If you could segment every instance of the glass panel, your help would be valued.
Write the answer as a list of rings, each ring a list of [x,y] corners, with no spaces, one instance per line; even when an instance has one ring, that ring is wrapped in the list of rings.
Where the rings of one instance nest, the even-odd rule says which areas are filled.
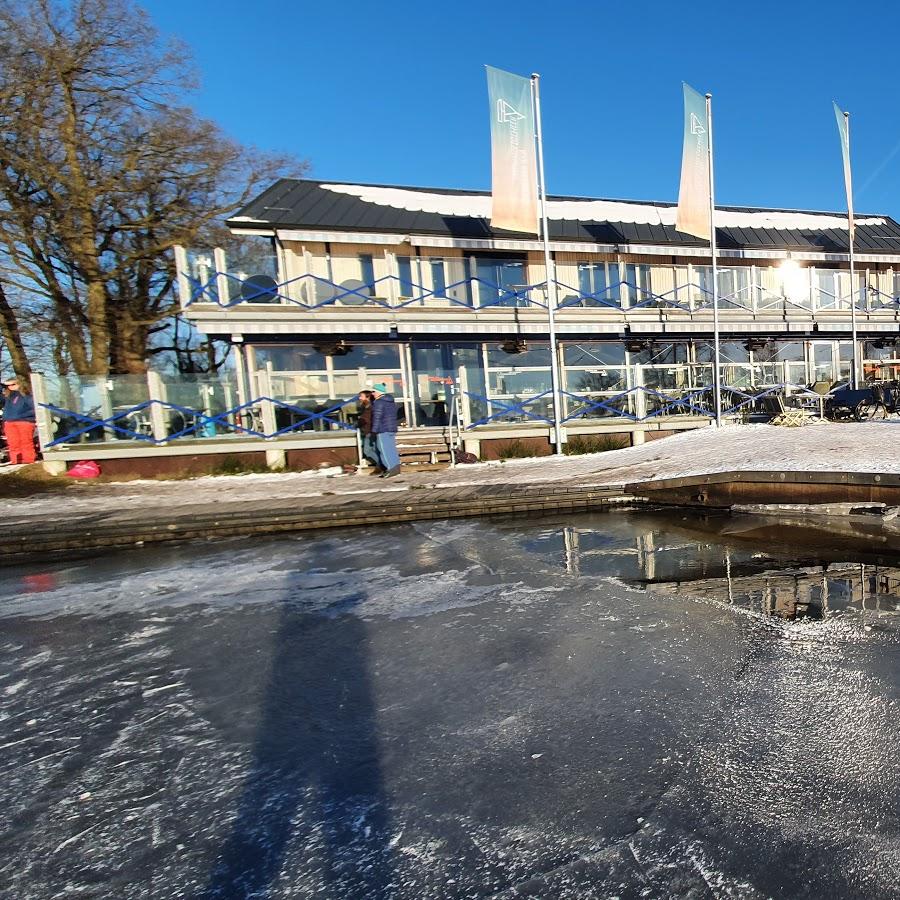
[[[240,300],[253,303],[265,303],[280,302],[277,295],[278,263],[274,240],[270,238],[249,237],[243,238],[235,237],[224,250],[226,263],[228,302],[233,303]]]
[[[750,269],[741,267],[737,268],[724,268],[718,270],[718,282],[719,296],[722,307],[749,308],[751,304],[750,287]]]
[[[190,302],[207,303],[219,303],[218,284],[216,277],[214,258],[212,250],[198,250],[188,249],[186,253],[187,261],[187,275],[190,285]]]
[[[814,342],[812,345],[813,381],[816,382],[822,381],[832,383],[839,379],[835,368],[833,360],[833,346],[831,342]]]
[[[694,280],[692,295],[695,304],[700,306],[711,303],[713,299],[712,280],[712,266],[693,266]]]
[[[400,346],[396,344],[360,344],[351,346],[350,350],[346,354],[333,357],[334,366],[335,370],[359,369],[358,368],[391,370],[400,371]]]
[[[413,388],[413,400],[416,406],[416,417],[420,425],[435,426],[448,424],[451,398],[448,385],[442,382],[448,377],[457,380],[457,374],[454,364],[452,346],[448,344],[412,344],[411,349]]]
[[[645,387],[657,390],[673,390],[685,388],[690,384],[689,371],[687,366],[672,366],[668,367],[656,366],[645,366],[642,370],[643,383]]]
[[[215,417],[238,406],[237,386],[234,373],[228,370],[215,375],[202,374],[194,375],[174,375],[162,377],[162,398],[173,408],[166,408],[163,414],[168,436],[183,434],[189,439],[214,437],[220,434],[231,434],[234,430],[229,424],[243,424],[246,428],[247,423],[236,422],[235,416],[225,418],[220,422],[210,422],[203,417]]]
[[[598,367],[590,369],[566,369],[565,374],[565,389],[575,394],[589,394],[597,392],[619,392],[627,389],[626,368]]]
[[[53,423],[53,440],[69,438],[71,442],[114,440],[138,440],[152,437],[152,426],[149,407],[137,408],[150,401],[146,375],[120,375],[97,378],[72,376],[47,380],[47,403],[57,410],[50,410]],[[95,425],[85,419],[110,421],[110,426]]]
[[[371,296],[375,296],[375,289],[374,285],[375,279],[374,264],[372,254],[359,254],[360,274],[361,279],[368,288],[368,292]],[[365,291],[360,292],[365,294]]]
[[[750,359],[749,352],[743,342],[733,341],[720,341],[720,363],[749,363]],[[710,341],[698,341],[695,346],[695,350],[697,362],[704,363],[712,363],[714,359],[714,344]]]
[[[592,275],[592,270],[593,267],[590,263],[578,263],[578,277],[579,291],[583,300],[588,299],[593,292]]]
[[[826,270],[816,269],[815,274],[815,278],[817,301],[817,308],[824,309],[832,309],[836,308],[837,302],[837,293],[839,289],[839,284],[836,285],[835,272],[831,270]]]
[[[254,345],[256,359],[258,367],[265,367],[270,361],[274,371],[294,371],[325,370],[325,357],[309,344],[290,344],[288,345]]]
[[[603,295],[608,301],[607,305],[621,306],[622,276],[620,273],[620,267],[618,263],[609,263],[607,284],[602,288],[605,292]]]
[[[272,398],[294,407],[275,406],[275,422],[277,430],[288,429],[295,431],[323,431],[339,429],[338,421],[349,423],[356,412],[354,405],[349,405],[322,418],[304,422],[311,414],[325,413],[342,400],[352,396],[356,391],[351,389],[348,395],[337,398],[330,394],[328,373],[278,373],[271,377]]]
[[[647,366],[680,363],[687,363],[689,345],[685,342],[673,342],[669,343],[659,342],[652,342],[645,349],[629,352],[629,361],[633,364],[638,364]]]
[[[409,298],[419,293],[415,288],[413,280],[412,267],[412,261],[410,257],[406,256],[398,256],[397,261],[399,281],[399,295],[405,298]]]
[[[624,343],[611,341],[594,343],[566,344],[562,346],[564,366],[618,365],[625,365],[625,352]]]
[[[445,274],[444,261],[441,259],[432,259],[430,263],[433,289],[433,296],[443,298],[447,296],[446,289],[447,284]]]
[[[517,306],[524,306],[528,304],[527,295],[523,292],[527,285],[524,261],[477,258],[476,263],[477,276],[479,280],[478,287],[480,305]]]
[[[627,295],[630,306],[650,300],[651,270],[650,265],[640,265],[628,264],[626,268]]]

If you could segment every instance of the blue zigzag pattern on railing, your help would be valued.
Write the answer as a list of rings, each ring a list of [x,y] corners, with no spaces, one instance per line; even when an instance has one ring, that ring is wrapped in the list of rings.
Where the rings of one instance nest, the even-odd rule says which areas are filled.
[[[578,420],[598,411],[608,413],[610,418],[620,418],[633,422],[645,422],[662,416],[682,413],[688,415],[714,417],[714,386],[705,386],[689,389],[680,396],[644,386],[636,386],[600,399],[561,390],[560,395],[581,406],[561,419],[562,424]],[[734,415],[767,399],[788,394],[792,398],[815,401],[819,410],[834,394],[822,395],[803,385],[782,383],[767,386],[756,391],[725,384],[720,388],[723,400],[722,414],[726,416]],[[515,401],[500,401],[470,392],[463,392],[464,395],[487,405],[489,410],[499,406],[499,410],[472,422],[467,428],[471,429],[512,416],[520,416],[552,424],[551,418],[530,412],[526,407],[553,394],[547,390]],[[637,404],[632,401],[641,395],[651,408],[641,415],[633,411]]]
[[[434,301],[470,310],[498,307],[533,307],[547,309],[547,281],[512,289],[475,276],[456,281],[436,291],[394,275],[383,276],[370,283],[349,287],[310,273],[275,284],[273,288],[255,287],[245,295],[246,281],[233,274],[214,272],[204,281],[187,275],[191,293],[185,304],[208,303],[227,309],[242,304],[281,302],[311,311],[339,304],[350,306],[374,305],[391,311]],[[587,306],[619,309],[666,308],[692,312],[710,310],[714,302],[711,290],[696,283],[681,285],[663,293],[657,293],[624,279],[596,292],[589,293],[560,281],[554,282],[562,299],[557,306],[560,310]],[[755,283],[719,297],[720,309],[762,310],[785,306],[809,312],[810,307],[789,297],[775,294]],[[819,289],[833,301],[822,308],[849,310],[852,301],[857,310],[900,308],[900,297],[892,296],[871,287],[867,290],[874,302],[862,302],[856,297],[839,297]],[[238,285],[237,299],[222,299],[219,289],[220,276],[228,285]],[[313,296],[322,294],[322,299],[308,302],[291,294]],[[623,291],[630,297],[625,305],[621,300]],[[484,288],[489,297],[482,300],[480,288]],[[382,295],[399,297],[395,303]]]
[[[270,439],[299,430],[318,421],[341,430],[354,430],[352,426],[335,418],[335,413],[347,405],[356,403],[356,397],[343,400],[323,410],[314,411],[274,398],[263,396],[214,415],[165,401],[155,399],[142,402],[105,418],[86,414],[45,403],[39,404],[53,415],[65,420],[74,421],[79,426],[45,445],[49,447],[72,443],[78,438],[99,428],[104,432],[110,431],[121,437],[155,445],[162,445],[187,436],[204,436],[204,430],[222,428],[237,434],[243,434],[262,439]],[[185,427],[170,434],[164,439],[157,439],[152,434],[127,425],[139,420],[150,426],[153,407],[180,415],[185,423]],[[258,417],[257,411],[263,402],[271,403],[276,409],[284,409],[302,418],[270,433],[244,424],[240,420],[249,419],[251,426]]]

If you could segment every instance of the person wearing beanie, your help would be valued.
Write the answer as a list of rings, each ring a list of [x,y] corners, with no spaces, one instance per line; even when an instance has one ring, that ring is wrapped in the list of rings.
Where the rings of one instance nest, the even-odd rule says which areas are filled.
[[[397,408],[393,396],[387,393],[387,386],[383,383],[373,384],[371,390],[374,398],[371,404],[372,413],[371,424],[371,432],[375,437],[378,453],[385,471],[380,475],[385,478],[394,476],[400,473],[400,460],[396,445],[397,421]]]
[[[26,393],[21,392],[18,379],[14,377],[2,382],[5,391],[2,401],[3,429],[9,452],[9,460],[11,464],[27,464],[34,463],[36,459],[34,441],[36,417],[33,399]]]

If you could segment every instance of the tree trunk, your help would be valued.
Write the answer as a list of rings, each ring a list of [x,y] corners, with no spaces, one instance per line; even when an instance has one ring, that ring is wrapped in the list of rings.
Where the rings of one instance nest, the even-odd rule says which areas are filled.
[[[147,357],[147,327],[133,322],[126,316],[119,316],[113,325],[110,340],[110,372],[114,374],[145,374],[148,368]]]
[[[28,384],[31,372],[31,367],[22,340],[15,313],[8,301],[2,283],[0,283],[0,334],[3,338],[11,358],[12,365],[16,375],[24,384]]]

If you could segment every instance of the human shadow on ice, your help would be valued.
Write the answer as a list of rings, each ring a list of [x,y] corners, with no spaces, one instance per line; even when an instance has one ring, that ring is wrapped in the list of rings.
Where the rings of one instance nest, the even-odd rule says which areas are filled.
[[[308,614],[284,601],[279,612],[270,675],[250,763],[230,835],[219,852],[202,897],[210,900],[272,896],[276,884],[322,891],[325,896],[377,898],[389,895],[391,864],[389,824],[378,752],[376,713],[370,680],[366,624],[351,613],[366,598],[361,595],[341,601],[339,615]]]

